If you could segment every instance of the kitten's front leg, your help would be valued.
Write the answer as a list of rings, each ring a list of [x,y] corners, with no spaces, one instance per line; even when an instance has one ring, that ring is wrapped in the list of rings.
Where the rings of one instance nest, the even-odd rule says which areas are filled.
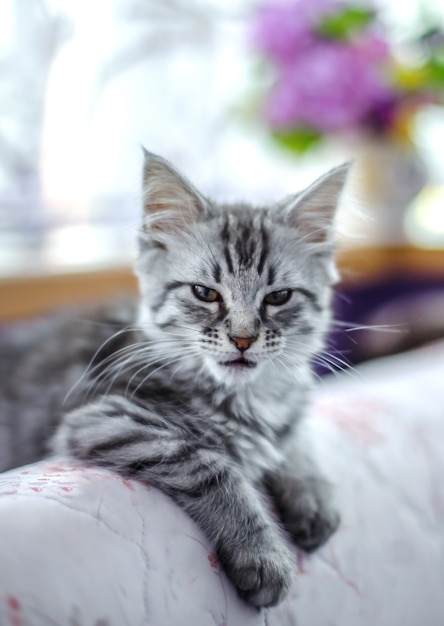
[[[285,544],[276,524],[263,505],[261,497],[236,468],[229,464],[227,459],[217,454],[202,451],[199,469],[200,480],[173,494],[175,498],[200,526],[215,545],[218,559],[235,585],[241,597],[258,607],[272,606],[281,601],[288,592],[294,573],[294,556]]]
[[[193,442],[183,431],[158,415],[149,413],[120,396],[107,396],[67,414],[54,439],[54,451],[67,454],[107,467],[124,475],[145,480],[172,496],[199,525],[216,548],[218,559],[237,588],[240,595],[257,607],[275,605],[286,595],[292,580],[294,557],[282,538],[276,525],[270,516],[259,494],[222,450],[203,447],[198,440]]]
[[[291,535],[297,546],[308,552],[315,550],[324,544],[337,529],[341,518],[332,505],[331,485],[321,474],[306,445],[299,440],[295,440],[288,454],[287,459],[279,469],[266,477],[266,485],[273,496],[281,519],[286,529]]]

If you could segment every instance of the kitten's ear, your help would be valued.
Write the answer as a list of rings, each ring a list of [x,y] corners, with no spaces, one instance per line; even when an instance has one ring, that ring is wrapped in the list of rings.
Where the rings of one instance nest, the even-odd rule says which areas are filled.
[[[161,157],[149,152],[143,148],[144,157],[143,176],[143,188],[144,230],[156,239],[156,232],[159,236],[181,232],[195,222],[206,213],[207,201],[183,176],[176,171],[170,163]]]
[[[289,199],[285,204],[284,209],[286,221],[289,226],[297,228],[304,234],[304,240],[313,243],[321,243],[330,241],[333,234],[333,223],[339,199],[344,187],[351,164],[346,163],[331,170],[317,180],[309,187],[295,197]]]

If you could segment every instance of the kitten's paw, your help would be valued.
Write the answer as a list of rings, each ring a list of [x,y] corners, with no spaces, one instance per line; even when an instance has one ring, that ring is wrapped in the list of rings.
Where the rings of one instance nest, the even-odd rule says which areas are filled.
[[[250,603],[259,608],[263,607],[274,606],[284,599],[291,585],[294,573],[294,560],[291,553],[284,544],[280,545],[276,543],[274,547],[255,545],[247,545],[235,554],[220,556],[221,562],[238,591],[239,595]]]
[[[291,534],[296,545],[305,551],[310,552],[315,550],[325,544],[330,537],[337,529],[340,523],[340,517],[336,510],[322,500],[315,498],[312,494],[308,494],[304,501],[305,506],[298,506],[298,512],[292,516],[292,520],[286,519],[284,522],[286,528]]]

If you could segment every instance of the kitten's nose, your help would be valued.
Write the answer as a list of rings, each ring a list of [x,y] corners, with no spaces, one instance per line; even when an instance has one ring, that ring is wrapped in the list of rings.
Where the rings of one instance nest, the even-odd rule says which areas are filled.
[[[229,336],[230,341],[233,342],[241,353],[245,352],[251,345],[253,342],[257,340],[257,336],[247,337],[237,337]]]

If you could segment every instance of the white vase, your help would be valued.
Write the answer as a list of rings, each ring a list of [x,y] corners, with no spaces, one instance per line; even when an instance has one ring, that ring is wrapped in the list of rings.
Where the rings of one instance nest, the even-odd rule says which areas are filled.
[[[415,148],[411,145],[401,144],[382,139],[378,140],[370,140],[357,151],[351,184],[352,193],[363,216],[360,233],[364,243],[371,245],[398,246],[408,244],[404,223],[407,209],[427,181],[426,169]]]

